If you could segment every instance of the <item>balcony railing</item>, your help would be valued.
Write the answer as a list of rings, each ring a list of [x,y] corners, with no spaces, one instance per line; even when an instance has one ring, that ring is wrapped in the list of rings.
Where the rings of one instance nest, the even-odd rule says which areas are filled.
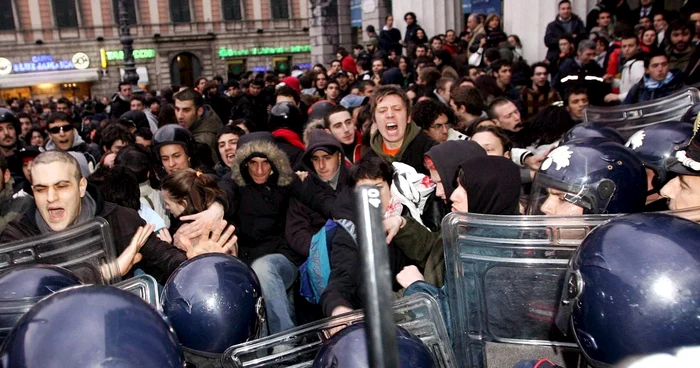
[[[218,21],[177,23],[145,24],[137,24],[129,26],[131,34],[135,39],[152,37],[157,34],[163,37],[185,35],[190,36],[205,35],[209,33],[218,34],[225,34],[233,32],[243,35],[262,33],[308,34],[309,19],[260,19],[258,20]],[[81,40],[93,40],[100,36],[107,40],[119,38],[119,26],[113,23],[112,25],[80,27],[76,28],[52,28],[0,31],[0,44],[9,44],[32,43],[40,39],[44,43],[50,43]]]

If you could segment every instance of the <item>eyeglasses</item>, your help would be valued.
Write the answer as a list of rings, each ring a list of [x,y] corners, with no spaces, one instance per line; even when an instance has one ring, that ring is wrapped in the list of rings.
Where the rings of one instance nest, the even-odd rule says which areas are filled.
[[[73,126],[71,125],[64,125],[60,126],[55,126],[51,128],[48,129],[49,133],[54,134],[58,134],[61,132],[66,132],[64,133],[70,132],[73,130]]]
[[[430,127],[432,129],[438,130],[449,129],[451,126],[451,124],[435,124]]]

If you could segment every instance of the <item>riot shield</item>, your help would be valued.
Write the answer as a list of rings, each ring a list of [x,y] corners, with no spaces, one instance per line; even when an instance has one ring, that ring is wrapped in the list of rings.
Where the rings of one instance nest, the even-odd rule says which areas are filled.
[[[637,130],[662,122],[674,120],[679,120],[689,108],[700,101],[700,90],[690,87],[664,98],[635,104],[612,107],[589,106],[584,111],[584,122],[594,122],[603,123],[616,129],[622,134],[625,139],[629,139]]]
[[[450,213],[443,221],[443,240],[446,267],[445,282],[447,289],[453,334],[453,345],[457,358],[463,367],[511,367],[521,359],[548,358],[563,366],[579,359],[575,342],[562,335],[557,328],[555,320],[569,260],[578,245],[594,227],[616,215],[564,216],[501,216],[458,213]]]
[[[113,286],[132,293],[138,296],[149,304],[154,308],[160,311],[162,310],[160,302],[160,297],[159,286],[156,280],[151,276],[147,274],[141,274],[120,282],[115,283]]]
[[[331,331],[341,326],[348,326],[363,320],[364,316],[361,309],[350,313],[325,319],[257,340],[233,346],[226,350],[222,357],[222,364],[228,368],[252,368],[276,366],[294,367],[299,368],[311,366],[317,352],[323,343],[331,337]],[[461,366],[455,359],[438,304],[431,296],[421,293],[417,293],[393,302],[394,321],[399,325],[420,338],[430,350],[438,367],[451,368]]]
[[[10,267],[22,264],[37,263],[61,266],[72,272],[87,284],[112,284],[121,280],[116,261],[115,249],[109,224],[102,218],[96,217],[95,219],[80,225],[73,226],[61,231],[0,245],[0,272]]]

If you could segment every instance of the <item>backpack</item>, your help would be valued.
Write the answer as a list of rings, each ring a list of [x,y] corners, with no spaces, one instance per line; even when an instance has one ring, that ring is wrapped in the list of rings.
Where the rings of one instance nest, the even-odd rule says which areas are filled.
[[[301,278],[300,293],[306,300],[313,304],[320,304],[321,296],[325,290],[328,284],[331,270],[330,257],[332,249],[332,241],[339,226],[345,229],[356,241],[356,231],[355,226],[351,221],[342,219],[335,221],[331,219],[312,237],[309,250],[309,255],[307,259],[299,268]]]

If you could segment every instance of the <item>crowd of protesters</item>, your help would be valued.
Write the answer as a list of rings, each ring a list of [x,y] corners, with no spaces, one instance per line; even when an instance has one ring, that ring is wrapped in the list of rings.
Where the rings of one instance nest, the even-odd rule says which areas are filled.
[[[339,46],[335,58],[306,70],[247,73],[225,82],[222,77],[198,78],[193,86],[177,86],[136,94],[129,83],[120,83],[113,97],[76,103],[64,97],[46,102],[11,99],[0,113],[0,243],[63,229],[96,216],[107,218],[116,234],[118,253],[124,252],[137,228],[151,223],[153,234],[142,249],[143,259],[136,265],[163,282],[178,264],[201,252],[229,252],[248,263],[261,280],[270,334],[284,331],[304,322],[360,308],[362,297],[358,273],[360,253],[352,232],[356,216],[349,191],[357,185],[374,185],[381,191],[396,295],[419,280],[442,287],[444,274],[440,225],[445,213],[456,211],[510,215],[525,213],[528,183],[566,133],[582,122],[587,105],[612,106],[660,99],[700,80],[700,9],[684,9],[679,13],[668,12],[645,0],[639,9],[630,9],[624,1],[601,1],[585,19],[573,14],[570,1],[560,1],[557,18],[548,24],[544,41],[549,51],[538,60],[525,60],[519,36],[505,33],[500,15],[470,14],[464,31],[446,30],[444,34],[427,35],[415,13],[405,13],[406,30],[397,30],[390,14],[379,32],[372,25],[366,28],[366,42],[347,49]],[[321,289],[300,283],[306,262],[314,262],[317,247],[328,250],[330,265]],[[193,241],[218,225],[223,233],[225,224],[231,224],[230,243]],[[317,244],[320,230],[327,244]]]

